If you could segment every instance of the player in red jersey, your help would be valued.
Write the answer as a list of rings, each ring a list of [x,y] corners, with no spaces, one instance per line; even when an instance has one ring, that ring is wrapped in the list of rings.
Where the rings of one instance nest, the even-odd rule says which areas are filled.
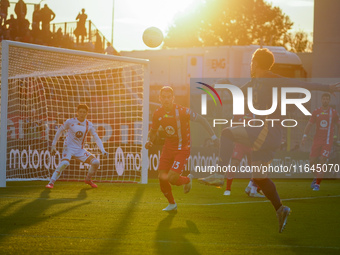
[[[166,135],[165,142],[161,153],[159,167],[158,167],[160,186],[162,192],[170,204],[162,210],[166,211],[177,210],[177,205],[174,200],[170,184],[178,186],[184,185],[184,193],[188,193],[190,191],[192,184],[192,175],[185,176],[181,176],[190,154],[190,120],[201,123],[208,132],[215,144],[218,145],[219,141],[206,119],[201,116],[182,106],[174,104],[174,93],[172,88],[168,86],[164,86],[160,91],[159,100],[160,98],[161,106],[156,110],[153,115],[152,125],[148,135],[148,140],[144,147],[147,149],[151,148],[156,138],[157,130],[161,125],[165,131]]]
[[[313,111],[312,115],[305,129],[301,144],[304,145],[311,128],[316,123],[316,133],[315,133],[312,147],[309,158],[309,164],[315,166],[316,163],[323,164],[327,163],[327,162],[333,143],[334,126],[337,125],[338,134],[340,131],[340,121],[339,116],[336,110],[329,106],[331,98],[330,94],[324,93],[322,96],[322,106],[319,108]],[[314,191],[318,191],[320,188],[320,184],[322,179],[323,173],[321,172],[316,174],[316,178],[312,181],[311,187]]]

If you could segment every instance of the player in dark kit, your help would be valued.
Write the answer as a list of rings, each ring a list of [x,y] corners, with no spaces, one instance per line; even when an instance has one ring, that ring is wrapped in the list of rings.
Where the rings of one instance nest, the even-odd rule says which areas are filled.
[[[256,116],[257,119],[262,119],[264,123],[261,127],[240,126],[227,128],[222,131],[220,143],[220,157],[222,165],[228,165],[230,159],[232,155],[233,142],[244,144],[252,147],[252,166],[268,166],[273,159],[275,152],[281,146],[281,126],[277,124],[273,126],[271,121],[266,121],[266,119],[281,119],[281,106],[279,102],[276,109],[272,114],[265,116]],[[321,90],[333,92],[339,91],[338,84],[330,85],[326,85],[297,81],[293,79],[284,78],[271,72],[270,70],[274,63],[274,56],[272,52],[264,48],[255,51],[252,57],[251,68],[251,81],[246,84],[242,87],[244,94],[248,88],[252,88],[253,92],[252,98],[254,108],[258,110],[266,110],[271,108],[272,104],[272,98],[273,88],[288,87],[302,87],[311,90]],[[290,213],[290,207],[283,206],[274,183],[270,180],[264,172],[260,171],[256,173],[253,172],[253,180],[261,189],[264,194],[271,202],[275,209],[279,223],[279,232],[281,233],[285,227],[288,216]]]
[[[252,148],[243,144],[238,143],[234,143],[234,146],[231,159],[230,165],[233,166],[239,167],[242,159],[245,157],[247,158],[247,164],[251,166],[251,160]],[[251,179],[248,185],[245,190],[246,194],[251,197],[259,198],[263,198],[265,196],[258,192],[257,184],[252,181]],[[227,176],[226,185],[226,189],[224,193],[225,197],[231,195],[231,187],[235,173],[233,172],[228,172],[226,178]],[[241,123],[248,119],[252,119],[254,117],[253,114],[249,113],[244,115],[239,115],[233,116],[233,121],[236,123]]]
[[[331,98],[329,93],[324,93],[322,96],[322,107],[319,108],[313,111],[312,115],[305,129],[301,144],[304,145],[309,132],[313,124],[316,124],[316,131],[314,137],[312,148],[310,153],[309,162],[310,166],[315,166],[316,163],[322,164],[326,164],[328,160],[332,147],[333,143],[334,125],[338,126],[337,127],[338,133],[340,133],[340,121],[339,116],[336,110],[329,106]],[[315,191],[319,191],[323,173],[322,171],[316,174],[316,178],[312,181],[311,188]]]
[[[159,100],[160,98],[161,106],[153,113],[152,125],[148,135],[148,140],[144,147],[147,149],[151,148],[156,138],[157,130],[161,125],[165,131],[166,135],[165,143],[161,152],[159,167],[158,167],[160,187],[163,194],[168,199],[169,205],[162,210],[167,211],[177,210],[177,205],[173,197],[171,186],[170,184],[178,186],[184,185],[184,193],[188,193],[190,191],[192,184],[192,175],[185,176],[181,176],[190,154],[190,120],[192,121],[199,122],[208,132],[215,144],[218,145],[219,141],[206,119],[201,116],[182,106],[174,104],[174,93],[172,88],[168,86],[164,86],[160,91]]]

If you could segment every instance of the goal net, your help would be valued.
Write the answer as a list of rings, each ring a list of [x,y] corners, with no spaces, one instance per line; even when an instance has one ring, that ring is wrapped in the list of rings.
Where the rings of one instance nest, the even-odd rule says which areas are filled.
[[[7,181],[14,180],[48,180],[61,160],[62,154],[64,135],[59,139],[57,146],[57,152],[53,157],[50,153],[50,147],[57,130],[67,119],[75,117],[78,104],[83,103],[89,105],[89,113],[87,119],[92,122],[109,155],[109,159],[101,158],[101,154],[92,136],[88,134],[84,148],[100,159],[100,167],[93,179],[99,182],[147,182],[147,153],[144,153],[143,145],[146,139],[148,128],[148,62],[144,60],[113,56],[34,45],[7,41],[3,41],[1,47],[2,60],[1,71],[1,146],[0,171]],[[83,181],[87,173],[89,166],[72,159],[68,168],[64,170],[59,180],[76,181]]]

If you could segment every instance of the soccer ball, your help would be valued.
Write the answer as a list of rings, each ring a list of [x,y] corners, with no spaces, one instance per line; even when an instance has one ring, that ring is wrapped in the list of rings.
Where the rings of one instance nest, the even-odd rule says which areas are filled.
[[[148,47],[153,48],[157,47],[162,43],[164,38],[163,35],[162,31],[159,28],[155,27],[150,27],[146,29],[143,34],[143,41]]]

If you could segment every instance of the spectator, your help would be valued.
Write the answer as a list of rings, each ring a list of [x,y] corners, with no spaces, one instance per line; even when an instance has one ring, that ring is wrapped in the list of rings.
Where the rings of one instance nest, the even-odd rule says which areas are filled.
[[[8,11],[8,9],[10,5],[9,0],[1,0],[0,3],[0,24],[1,26],[4,25],[7,19]]]
[[[119,54],[112,46],[110,42],[107,42],[107,48],[105,50],[105,54],[110,55],[119,55]]]
[[[53,36],[53,39],[54,43],[53,41],[54,46],[58,47],[62,47],[64,43],[63,44],[64,38],[61,27],[59,27],[57,31]]]
[[[34,7],[34,11],[32,15],[32,35],[35,39],[39,37],[40,31],[41,14],[40,10],[40,6],[39,4],[35,4]]]
[[[102,39],[97,29],[95,36],[96,35],[95,47],[95,51],[99,53],[102,53],[103,52],[103,48]]]
[[[15,40],[16,36],[17,38],[17,33],[18,29],[17,20],[15,19],[13,14],[11,14],[10,17],[10,19],[6,20],[5,25],[6,28],[8,24],[8,26],[7,30],[8,28],[9,38],[11,40]]]
[[[19,23],[19,20],[17,20],[18,24],[18,36],[20,41],[22,41],[23,37],[25,37],[26,36],[29,31],[30,33],[29,25],[30,27],[30,22],[26,19],[22,19],[22,21],[21,19]]]
[[[16,3],[15,8],[15,13],[17,16],[17,18],[20,24],[21,19],[22,20],[24,20],[27,13],[27,7],[23,0],[20,0]]]
[[[54,12],[49,8],[47,4],[45,4],[43,8],[42,8],[40,12],[42,25],[42,33],[45,40],[46,41],[48,41],[49,40],[51,35],[50,28],[50,23],[55,17],[56,16]]]
[[[76,20],[79,20],[77,24],[77,26],[74,32],[74,34],[76,35],[77,41],[77,45],[79,42],[79,38],[81,35],[81,41],[82,45],[84,43],[84,39],[87,34],[86,28],[85,26],[87,18],[87,15],[85,14],[85,10],[83,7],[82,12],[83,13],[79,13],[76,18]]]

